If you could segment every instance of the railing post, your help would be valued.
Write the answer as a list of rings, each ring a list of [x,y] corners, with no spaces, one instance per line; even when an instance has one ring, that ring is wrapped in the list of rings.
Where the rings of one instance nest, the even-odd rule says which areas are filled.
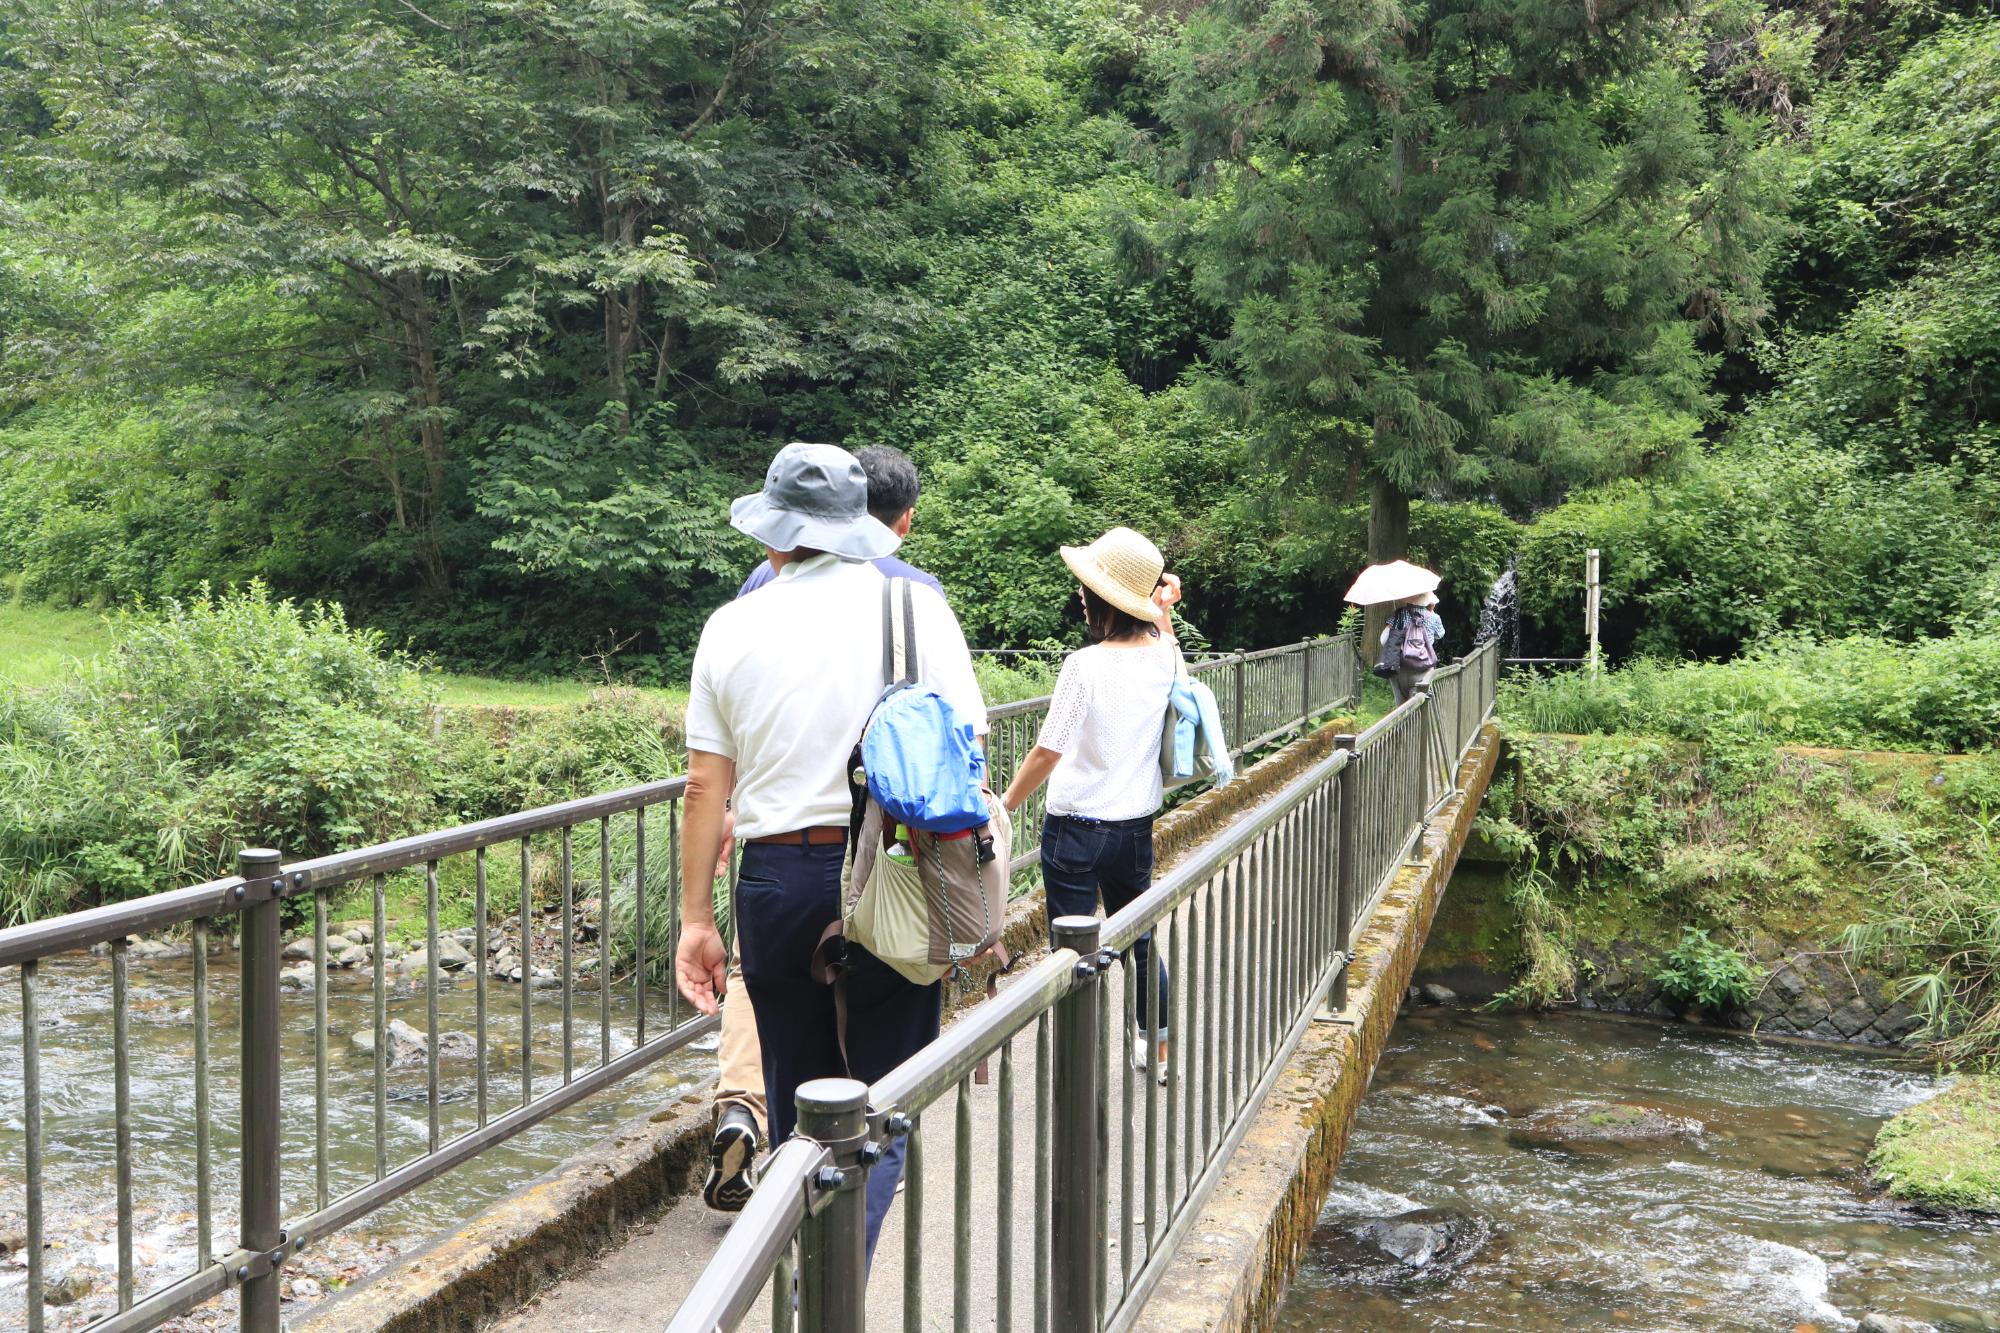
[[[1418,803],[1412,822],[1422,823],[1436,800],[1443,795],[1442,788],[1434,795],[1432,791],[1433,773],[1429,766],[1434,760],[1442,763],[1443,738],[1439,729],[1437,699],[1430,680],[1412,685],[1412,694],[1418,703],[1419,744],[1424,752],[1424,758],[1419,767],[1423,775],[1418,792]]]
[[[1051,1328],[1061,1330],[1094,1330],[1100,1327],[1100,1271],[1105,1239],[1098,1234],[1095,1204],[1097,1175],[1104,1167],[1107,1131],[1099,1106],[1099,1006],[1104,1002],[1099,947],[1101,922],[1094,917],[1058,917],[1051,925],[1051,947],[1076,951],[1078,984],[1056,1004],[1054,1017],[1052,1159],[1050,1212]]]
[[[1357,735],[1343,732],[1334,739],[1335,750],[1349,756],[1335,777],[1338,806],[1338,844],[1336,854],[1336,948],[1341,964],[1329,1001],[1329,1008],[1337,1013],[1348,1006],[1348,970],[1353,958],[1352,947],[1353,916],[1356,910],[1360,825]]]
[[[281,854],[271,849],[245,849],[237,858],[245,905],[241,913],[240,995],[241,1143],[239,1194],[239,1247],[261,1258],[279,1250],[285,1240],[280,1227],[281,1198],[280,1031],[281,899],[278,895]],[[278,1265],[267,1260],[249,1265],[241,1281],[239,1313],[241,1333],[278,1333],[280,1326],[280,1274]]]
[[[834,1160],[812,1182],[818,1201],[800,1230],[799,1309],[804,1333],[861,1333],[864,1327],[866,1266],[865,1211],[867,1166],[861,1158],[866,1132],[867,1086],[857,1080],[832,1078],[807,1081],[796,1090],[798,1134],[831,1148]]]
[[[1302,684],[1300,718],[1300,727],[1303,728],[1312,715],[1312,640],[1306,639],[1301,641],[1300,652],[1302,667]]]
[[[1234,721],[1232,735],[1239,752],[1247,751],[1247,736],[1244,730],[1246,715],[1245,685],[1246,681],[1246,662],[1243,654],[1238,652],[1233,663]]]

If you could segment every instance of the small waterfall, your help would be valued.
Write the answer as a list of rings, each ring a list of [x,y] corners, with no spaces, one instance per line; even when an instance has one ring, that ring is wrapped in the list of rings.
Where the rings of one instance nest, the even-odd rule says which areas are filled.
[[[1506,568],[1493,582],[1483,602],[1474,641],[1475,645],[1498,639],[1500,655],[1504,658],[1520,656],[1520,626],[1518,589],[1515,562],[1511,559]]]

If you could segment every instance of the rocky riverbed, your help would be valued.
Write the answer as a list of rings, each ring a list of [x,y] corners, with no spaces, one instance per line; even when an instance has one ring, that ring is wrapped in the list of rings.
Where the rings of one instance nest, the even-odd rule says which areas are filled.
[[[426,949],[384,941],[389,1053],[383,1148],[390,1170],[424,1152],[428,1140],[427,979],[435,971],[439,994],[439,1116],[445,1141],[477,1125],[476,975],[488,980],[487,1092],[489,1117],[519,1102],[523,1059],[520,978],[531,988],[526,1064],[537,1095],[560,1085],[564,1077],[560,960],[567,929],[576,979],[569,1043],[570,1067],[580,1073],[594,1066],[605,1043],[614,1057],[633,1047],[640,991],[631,976],[618,976],[600,997],[596,903],[584,900],[565,924],[559,906],[535,913],[524,949],[517,918],[491,923],[485,960],[475,958],[476,932],[466,927],[442,932],[434,968]],[[47,1327],[75,1330],[116,1308],[117,1265],[109,960],[77,954],[46,962],[39,987],[44,1095]],[[195,1255],[192,958],[186,937],[129,944],[135,1267],[141,1296],[193,1271]],[[303,1309],[602,1137],[616,1122],[675,1100],[712,1072],[713,1054],[691,1050],[522,1134],[306,1251],[286,1267],[287,1310]],[[329,1198],[374,1179],[372,922],[330,922],[328,976]],[[310,929],[288,933],[283,1004],[284,1216],[299,1217],[316,1206],[313,1103],[315,978]],[[19,990],[0,990],[0,1330],[26,1325]],[[209,960],[214,1196],[213,1253],[235,1249],[237,957],[230,940],[216,939]],[[685,1004],[659,988],[647,989],[647,1033],[654,1036],[688,1015]],[[185,1329],[234,1327],[234,1299],[224,1298],[178,1322]],[[609,1031],[599,1029],[602,1004],[610,1010]]]
[[[1866,1162],[1883,1119],[1929,1096],[1940,1082],[1924,1069],[1898,1059],[1622,1018],[1504,1015],[1433,1006],[1405,1014],[1368,1094],[1309,1254],[1280,1318],[1281,1329],[1643,1329],[1658,1333],[1780,1329],[1801,1333],[1958,1333],[2000,1329],[2000,1227],[1992,1219],[1909,1208],[1883,1195]]]

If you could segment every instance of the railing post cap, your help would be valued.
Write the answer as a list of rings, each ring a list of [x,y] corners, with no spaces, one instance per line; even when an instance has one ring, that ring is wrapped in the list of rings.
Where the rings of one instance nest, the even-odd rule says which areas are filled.
[[[239,865],[275,866],[283,861],[282,853],[277,850],[268,848],[244,848],[238,854]]]
[[[821,1078],[807,1081],[798,1087],[795,1094],[795,1105],[802,1120],[808,1115],[836,1115],[860,1112],[866,1108],[868,1085],[858,1080],[847,1078]]]
[[[1335,750],[1352,751],[1357,748],[1359,736],[1354,733],[1340,733],[1335,736],[1333,743]]]
[[[1089,916],[1074,915],[1054,918],[1051,924],[1051,939],[1055,947],[1072,949],[1082,955],[1095,952],[1100,937],[1102,922],[1100,918]]]

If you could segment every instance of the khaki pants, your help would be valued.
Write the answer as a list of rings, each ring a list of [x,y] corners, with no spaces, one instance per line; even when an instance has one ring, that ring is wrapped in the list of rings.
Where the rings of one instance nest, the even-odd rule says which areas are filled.
[[[727,978],[727,989],[720,1016],[719,1073],[715,1100],[718,1113],[733,1104],[749,1110],[757,1122],[759,1135],[768,1150],[770,1146],[761,1050],[755,1015],[737,957],[741,951],[734,950]]]

